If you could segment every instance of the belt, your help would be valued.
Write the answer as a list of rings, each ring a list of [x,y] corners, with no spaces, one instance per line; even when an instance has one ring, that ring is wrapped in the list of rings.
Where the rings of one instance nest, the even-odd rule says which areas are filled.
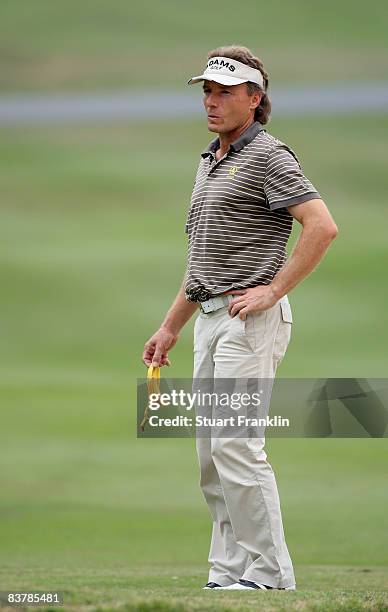
[[[208,300],[199,303],[200,309],[203,313],[207,314],[208,313],[213,312],[222,308],[229,305],[229,303],[236,297],[232,294],[230,294],[226,296],[219,296],[211,298]]]

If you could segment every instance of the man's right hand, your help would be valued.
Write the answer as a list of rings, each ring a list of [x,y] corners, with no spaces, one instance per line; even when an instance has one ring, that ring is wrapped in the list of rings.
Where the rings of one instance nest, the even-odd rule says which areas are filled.
[[[168,352],[176,343],[178,339],[178,335],[173,333],[165,328],[161,327],[145,344],[142,359],[143,363],[148,367],[152,365],[154,367],[170,365],[170,362],[168,358]]]

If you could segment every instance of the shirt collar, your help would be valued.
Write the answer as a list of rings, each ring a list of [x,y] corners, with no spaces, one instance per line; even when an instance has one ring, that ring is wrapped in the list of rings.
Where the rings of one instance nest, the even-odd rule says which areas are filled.
[[[254,121],[234,142],[230,144],[230,150],[236,152],[240,151],[242,149],[248,144],[257,136],[259,132],[265,130],[264,126],[258,121]],[[205,158],[215,153],[215,151],[220,147],[219,138],[215,138],[208,146],[206,150],[201,153],[201,157]]]

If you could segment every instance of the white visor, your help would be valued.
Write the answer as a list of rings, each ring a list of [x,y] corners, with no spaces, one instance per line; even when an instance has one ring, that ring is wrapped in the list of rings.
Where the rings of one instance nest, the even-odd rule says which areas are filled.
[[[191,78],[187,84],[192,84],[207,80],[216,82],[227,86],[236,85],[249,81],[260,85],[264,90],[264,81],[263,76],[260,71],[235,60],[224,57],[215,57],[209,59],[205,70],[202,75]]]

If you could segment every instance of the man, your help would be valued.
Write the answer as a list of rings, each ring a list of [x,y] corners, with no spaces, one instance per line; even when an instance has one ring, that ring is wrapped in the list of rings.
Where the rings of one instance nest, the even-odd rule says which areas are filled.
[[[170,365],[168,352],[177,342],[179,331],[199,308],[194,331],[194,379],[199,378],[273,378],[290,340],[292,316],[287,294],[314,269],[337,234],[337,227],[315,187],[304,175],[294,151],[264,130],[272,107],[267,93],[268,76],[261,61],[245,47],[222,47],[210,52],[205,72],[188,83],[203,82],[204,102],[209,131],[219,134],[201,155],[186,225],[189,241],[188,264],[183,285],[159,329],[145,344],[143,361],[147,366]],[[295,576],[285,540],[275,477],[264,450],[264,438],[229,438],[209,437],[196,439],[201,478],[201,487],[213,520],[213,527],[209,558],[210,567],[208,589],[295,589]],[[303,227],[291,257],[286,261],[286,247],[294,217]]]

